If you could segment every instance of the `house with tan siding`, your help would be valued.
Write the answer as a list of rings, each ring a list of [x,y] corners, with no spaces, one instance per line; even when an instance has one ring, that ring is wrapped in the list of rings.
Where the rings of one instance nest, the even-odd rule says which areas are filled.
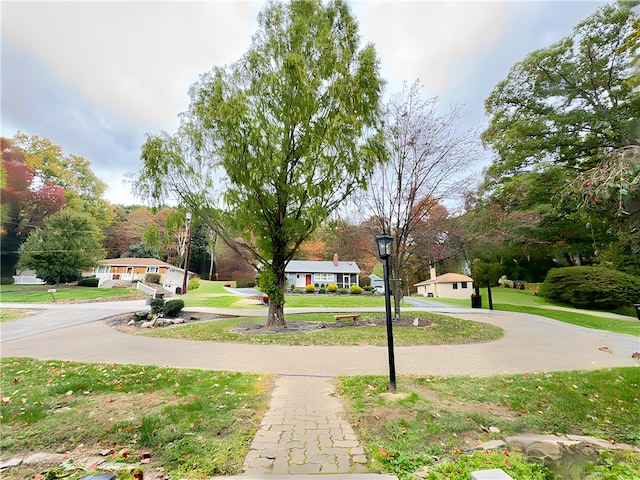
[[[429,297],[455,298],[464,299],[470,298],[473,291],[473,279],[466,275],[455,273],[446,273],[436,277],[436,272],[434,268],[430,268],[430,279],[425,281],[414,284],[418,295]]]
[[[146,275],[151,273],[160,275],[160,282],[166,290],[175,292],[177,287],[181,287],[184,279],[184,269],[180,268],[157,259],[149,258],[116,258],[98,261],[99,265],[94,268],[92,273],[100,279],[99,286],[103,286],[106,281],[139,281],[144,282]],[[196,275],[192,272],[188,272],[188,280]]]

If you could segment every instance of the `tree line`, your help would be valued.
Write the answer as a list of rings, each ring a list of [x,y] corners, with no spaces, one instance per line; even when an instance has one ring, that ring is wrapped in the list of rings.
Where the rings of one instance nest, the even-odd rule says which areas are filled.
[[[53,178],[38,142],[21,137],[16,142],[26,154],[24,163],[39,176],[38,188],[23,184],[23,213],[5,201],[4,188],[15,198],[15,154],[6,164],[3,145],[3,224],[10,255],[25,238],[26,232],[45,218],[24,222],[28,202],[50,202],[52,209],[86,207],[105,235],[102,247],[112,254],[161,255],[178,265],[183,257],[186,211],[192,212],[203,258],[214,264],[221,249],[246,263],[249,275],[260,271],[261,288],[271,297],[267,325],[284,325],[285,266],[292,258],[327,259],[337,252],[342,259],[356,260],[366,275],[376,266],[375,236],[384,232],[395,239],[390,268],[396,302],[413,283],[426,279],[431,265],[442,271],[471,271],[482,283],[493,284],[501,274],[516,280],[540,282],[553,267],[598,264],[637,275],[640,270],[640,108],[638,54],[640,25],[629,1],[602,6],[559,42],[525,56],[494,89],[484,104],[490,121],[484,132],[461,129],[460,107],[444,108],[437,99],[425,98],[420,82],[408,83],[386,101],[375,46],[360,44],[357,22],[344,1],[294,0],[287,3],[269,3],[258,17],[258,29],[248,50],[236,63],[204,73],[189,91],[191,101],[175,133],[150,133],[141,150],[141,167],[132,177],[134,192],[154,205],[154,209],[113,207],[102,200],[99,180],[76,186],[72,178]],[[482,154],[482,145],[494,154],[479,185],[466,175]],[[89,168],[78,157],[64,157],[70,169]],[[135,238],[124,233],[137,223],[145,227]],[[456,197],[464,207],[458,212],[447,208]],[[358,211],[358,221],[349,220],[349,207]],[[167,198],[180,208],[165,207]]]

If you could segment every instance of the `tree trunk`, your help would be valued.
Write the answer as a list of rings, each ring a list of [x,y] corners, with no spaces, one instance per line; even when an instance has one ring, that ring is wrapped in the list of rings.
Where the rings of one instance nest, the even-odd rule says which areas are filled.
[[[285,282],[286,278],[284,261],[273,259],[271,266],[271,272],[273,276],[272,283],[266,292],[269,298],[269,304],[266,328],[286,328],[286,324],[284,316],[284,302]]]

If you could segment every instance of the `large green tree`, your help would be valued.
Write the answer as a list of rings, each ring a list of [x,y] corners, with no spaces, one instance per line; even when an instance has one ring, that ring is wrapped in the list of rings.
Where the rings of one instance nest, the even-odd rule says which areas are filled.
[[[216,67],[192,86],[190,108],[182,117],[182,125],[177,135],[150,137],[143,148],[143,165],[137,186],[159,198],[168,190],[180,196],[202,221],[213,227],[229,245],[233,245],[234,236],[239,234],[261,270],[263,283],[270,298],[267,326],[285,326],[283,310],[286,265],[293,258],[301,243],[358,187],[363,186],[374,165],[383,154],[377,137],[382,83],[376,54],[372,44],[360,48],[357,23],[344,1],[294,0],[288,3],[270,2],[258,17],[259,27],[246,54],[237,63],[225,68]],[[226,188],[222,193],[212,190],[215,167],[220,167]]]
[[[76,280],[80,277],[82,270],[90,268],[96,265],[98,260],[104,259],[105,253],[101,245],[102,235],[92,218],[86,214],[69,209],[64,210],[48,219],[43,228],[38,228],[31,232],[26,241],[20,246],[19,253],[19,267],[35,270],[38,277],[50,283],[58,284],[62,281]]]
[[[105,228],[114,217],[113,207],[103,198],[107,185],[94,174],[88,160],[81,156],[65,153],[62,148],[46,138],[41,138],[36,135],[29,136],[19,131],[12,139],[15,145],[20,147],[25,152],[26,162],[34,171],[39,182],[44,183],[48,182],[62,188],[67,199],[67,206],[76,210],[85,212],[93,217],[97,224]]]
[[[638,142],[638,121],[640,109],[640,96],[630,84],[632,54],[628,49],[622,48],[631,31],[634,15],[628,5],[623,3],[619,5],[605,5],[575,27],[572,34],[552,46],[532,52],[522,61],[513,66],[506,79],[497,85],[485,103],[486,110],[491,118],[489,126],[483,134],[483,140],[495,150],[497,157],[489,169],[489,175],[498,176],[511,175],[542,168],[551,163],[574,169],[583,170],[594,167],[615,149]]]
[[[527,245],[537,250],[540,245],[546,245],[554,257],[569,264],[614,260],[618,268],[627,263],[624,258],[634,253],[634,210],[620,208],[620,202],[610,201],[591,202],[582,200],[595,200],[590,182],[601,174],[608,180],[606,195],[630,201],[637,197],[637,168],[631,161],[621,171],[616,152],[640,142],[640,93],[634,87],[633,77],[638,74],[632,67],[635,49],[632,40],[637,29],[637,18],[627,1],[602,7],[574,28],[573,33],[550,47],[533,52],[512,68],[506,79],[497,85],[485,103],[491,122],[481,137],[495,152],[495,159],[487,170],[480,200],[477,205],[480,215],[494,220],[486,231],[506,244]]]

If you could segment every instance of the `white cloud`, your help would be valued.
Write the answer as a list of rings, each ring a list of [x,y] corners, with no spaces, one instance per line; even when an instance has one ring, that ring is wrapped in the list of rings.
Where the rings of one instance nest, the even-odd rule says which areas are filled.
[[[249,45],[260,3],[227,1],[229,2],[36,2],[3,4],[3,34],[29,53],[35,55],[59,76],[63,82],[77,89],[98,105],[121,112],[128,120],[163,124],[173,121],[178,113],[186,107],[188,86],[197,79],[198,74],[210,69],[214,65],[224,65],[237,60]]]
[[[442,95],[452,86],[456,63],[472,57],[482,51],[490,51],[498,41],[507,25],[509,4],[502,2],[492,2],[367,1],[353,3],[355,11],[359,12],[363,38],[374,43],[384,66],[384,74],[392,84],[398,84],[405,80],[412,81],[419,78],[432,95]]]

